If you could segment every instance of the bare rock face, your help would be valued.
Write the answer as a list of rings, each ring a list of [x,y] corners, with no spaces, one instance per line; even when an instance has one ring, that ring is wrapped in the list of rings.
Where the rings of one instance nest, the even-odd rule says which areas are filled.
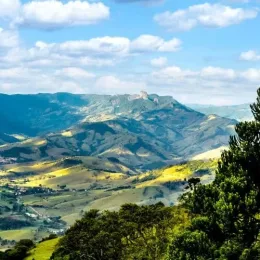
[[[145,91],[141,91],[140,94],[140,98],[144,99],[145,100],[149,99],[148,98],[148,93]]]
[[[148,98],[148,93],[144,91],[141,91],[140,94],[138,94],[130,95],[128,98],[129,101],[132,101],[138,99],[142,99],[147,100]]]

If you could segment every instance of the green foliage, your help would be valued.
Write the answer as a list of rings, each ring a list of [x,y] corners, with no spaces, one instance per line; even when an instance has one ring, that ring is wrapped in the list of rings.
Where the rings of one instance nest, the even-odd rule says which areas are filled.
[[[96,210],[92,210],[86,213],[84,217],[68,230],[65,236],[61,239],[58,247],[51,259],[55,260],[64,259],[72,260],[85,259],[97,259],[108,260],[131,259],[135,260],[142,259],[164,259],[167,252],[167,247],[170,240],[174,233],[179,231],[188,222],[186,213],[183,209],[166,207],[161,203],[148,206],[138,206],[134,204],[124,204],[118,212],[114,212],[106,211],[102,213]],[[175,230],[173,226],[179,226]]]
[[[260,105],[260,90],[259,88],[257,102],[251,106],[255,121],[249,122],[241,122],[236,127],[237,136],[230,137],[230,149],[222,153],[215,180],[212,184],[206,186],[200,185],[196,185],[193,193],[186,193],[182,199],[184,206],[186,206],[194,216],[190,227],[175,237],[169,249],[169,259],[181,260],[200,259],[238,260],[251,259],[260,259],[260,221],[259,217],[260,209]]]
[[[28,239],[24,239],[17,242],[17,243],[13,249],[8,250],[5,252],[0,254],[0,260],[20,260],[24,259],[27,255],[29,250],[34,247],[34,244],[32,240]]]

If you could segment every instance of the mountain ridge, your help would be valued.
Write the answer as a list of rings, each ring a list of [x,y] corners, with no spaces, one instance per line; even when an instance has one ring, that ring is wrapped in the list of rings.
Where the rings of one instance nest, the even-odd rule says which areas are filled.
[[[217,116],[207,116],[188,107],[168,96],[162,97],[154,94],[150,95],[142,91],[140,95],[118,95],[114,96],[104,95],[78,95],[59,93],[61,94],[39,94],[45,96],[43,105],[31,101],[31,103],[41,108],[32,115],[36,116],[27,125],[32,126],[38,121],[43,125],[47,119],[50,132],[40,134],[36,137],[27,139],[21,142],[7,144],[0,146],[0,156],[6,159],[17,158],[17,162],[26,162],[51,159],[57,159],[67,156],[95,156],[105,158],[116,158],[126,165],[139,169],[152,169],[185,160],[212,149],[227,145],[230,135],[234,133],[235,120],[228,119]],[[62,127],[56,123],[57,119],[62,122],[67,119],[62,130],[55,130]],[[52,106],[50,110],[46,110],[46,96]],[[57,107],[65,108],[57,115]],[[29,111],[28,118],[32,110],[25,107],[23,111]],[[71,106],[72,113],[66,114]],[[44,110],[46,114],[39,115]],[[54,118],[48,118],[51,113]]]

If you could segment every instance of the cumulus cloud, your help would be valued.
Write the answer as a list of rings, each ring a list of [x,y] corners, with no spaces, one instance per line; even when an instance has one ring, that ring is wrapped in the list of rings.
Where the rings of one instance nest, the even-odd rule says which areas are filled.
[[[103,56],[104,55],[123,55],[128,53],[129,51],[129,47],[130,41],[128,38],[120,37],[111,37],[107,36],[105,37],[97,38],[93,38],[89,40],[81,41],[69,41],[59,44],[48,44],[42,43],[41,42],[42,48],[47,48],[74,55],[80,55],[84,52],[89,52],[93,55]],[[37,48],[38,46],[39,48],[39,42],[38,44]]]
[[[219,79],[219,78],[223,80],[232,80],[236,78],[236,72],[232,69],[226,69],[217,67],[213,67],[209,66],[210,67],[203,68],[200,73],[201,76],[205,78],[214,79]]]
[[[68,67],[85,66],[90,67],[88,66],[94,67],[113,66],[119,62],[118,60],[112,57],[101,57],[85,56],[89,53],[81,53],[81,55],[75,56],[68,54],[65,52],[59,52],[55,50],[52,50],[48,48],[41,48],[36,46],[32,48],[28,49],[22,48],[18,46],[14,48],[12,48],[6,52],[0,53],[0,66],[13,66],[19,64],[25,64],[30,67],[39,67],[43,68],[44,67],[48,68],[59,67]]]
[[[165,57],[160,57],[152,59],[150,63],[151,63],[152,66],[157,67],[162,67],[164,66],[168,63],[168,59]]]
[[[181,45],[182,44],[180,40],[176,38],[174,38],[168,41],[166,41],[160,37],[151,35],[142,35],[132,41],[130,46],[130,50],[134,52],[146,52],[150,51],[169,52],[174,52],[179,50]]]
[[[141,3],[146,5],[151,6],[164,3],[165,0],[113,0],[117,3],[125,4],[128,3]]]
[[[60,69],[62,70],[57,70],[55,74],[55,75],[59,76],[72,78],[77,80],[80,79],[88,79],[96,77],[94,76],[96,75],[92,73],[85,70],[81,68],[73,67],[69,67],[65,68]]]
[[[164,80],[164,83],[171,84],[180,80],[190,81],[207,80],[209,85],[214,84],[217,82],[222,82],[222,84],[226,84],[229,82],[234,82],[232,83],[238,82],[244,79],[245,80],[256,81],[260,79],[260,70],[251,68],[247,70],[241,71],[236,71],[233,69],[216,67],[208,66],[210,67],[205,67],[200,70],[195,70],[183,69],[177,66],[172,66],[163,68],[152,73],[153,78],[156,78],[160,80]]]
[[[112,94],[110,93],[116,94],[135,93],[140,92],[140,90],[146,90],[147,86],[145,82],[122,80],[117,77],[112,75],[107,75],[109,76],[103,76],[96,80],[95,87],[96,91],[98,90],[99,93],[105,93]]]
[[[120,3],[124,3],[139,2],[152,3],[157,2],[161,2],[164,0],[116,0],[114,1]]]
[[[260,69],[234,70],[229,68],[211,67],[207,67],[196,70],[184,69],[177,66],[171,66],[153,71],[149,76],[148,74],[146,81],[148,86],[160,92],[167,94],[172,94],[178,101],[186,103],[194,103],[198,102],[208,104],[212,103],[218,105],[225,104],[244,103],[249,102],[255,97],[255,93],[260,79]],[[240,93],[239,97],[233,93]]]
[[[130,39],[123,37],[108,37],[108,36],[97,38],[93,38],[89,40],[79,41],[69,41],[61,43],[53,43],[37,42],[35,46],[35,50],[42,52],[48,52],[65,53],[72,56],[81,56],[86,53],[90,56],[102,57],[106,56],[115,57],[120,57],[146,52],[174,52],[179,50],[181,46],[181,40],[174,38],[168,41],[165,40],[160,37],[151,35],[142,35],[137,38],[131,41]]]
[[[252,82],[256,82],[258,84],[260,80],[260,69],[257,69],[251,68],[247,70],[242,72],[242,74],[241,72],[243,78],[247,80]]]
[[[216,4],[204,3],[206,4],[194,5],[189,7],[189,8],[172,12],[168,11],[154,16],[154,20],[160,25],[174,31],[188,31],[196,27],[202,26],[205,27],[213,27],[217,28],[226,27],[236,24],[238,24],[246,20],[256,18],[258,14],[258,10],[252,9],[234,8],[220,4]]]
[[[32,93],[49,92],[51,93],[60,91],[61,92],[84,93],[86,92],[84,85],[73,80],[68,80],[68,78],[57,77],[57,76],[50,73],[44,72],[42,70],[29,68],[20,66],[21,67],[17,67],[2,69],[0,69],[0,91],[7,93]]]
[[[17,46],[18,46],[19,42],[19,37],[17,32],[13,31],[3,30],[5,29],[0,28],[0,48],[11,48]]]
[[[90,2],[82,0],[71,0],[65,3],[61,2],[63,1],[55,0],[31,1],[24,4],[20,4],[18,0],[0,0],[0,16],[12,18],[10,23],[15,26],[34,28],[48,30],[60,29],[65,27],[69,27],[85,25],[95,24],[101,21],[109,18],[110,14],[110,9],[105,5],[101,2]],[[4,4],[2,9],[1,1]]]
[[[0,0],[0,18],[3,19],[8,19],[13,18],[18,14],[21,4],[20,5],[20,0]]]
[[[176,66],[171,66],[155,69],[150,73],[145,73],[120,76],[111,73],[107,71],[102,73],[98,76],[80,67],[65,67],[52,71],[30,68],[21,66],[12,68],[0,69],[0,91],[7,93],[29,93],[66,91],[74,93],[99,93],[112,94],[137,93],[141,90],[145,90],[151,93],[157,93],[163,95],[171,95],[181,102],[188,103],[201,102],[199,103],[227,104],[249,102],[255,96],[255,92],[260,79],[260,69],[235,70],[227,68],[215,67],[207,67],[196,70],[186,69]],[[233,94],[240,93],[239,96]]]
[[[26,78],[30,77],[30,73],[34,73],[37,71],[35,70],[29,70],[28,68],[20,67],[15,67],[11,68],[5,69],[0,69],[0,79],[9,80],[19,80],[28,79]]]
[[[240,55],[240,59],[242,60],[249,61],[259,61],[260,59],[260,53],[259,55],[256,51],[252,50],[250,50],[246,52],[242,52]]]

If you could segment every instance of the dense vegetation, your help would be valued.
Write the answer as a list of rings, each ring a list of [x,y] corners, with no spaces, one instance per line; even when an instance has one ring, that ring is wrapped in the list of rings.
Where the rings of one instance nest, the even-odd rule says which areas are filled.
[[[260,259],[260,174],[260,90],[259,88],[257,101],[251,107],[255,120],[251,122],[241,122],[236,127],[237,137],[231,137],[229,150],[224,152],[221,157],[218,167],[215,180],[212,184],[204,186],[200,185],[196,187],[194,192],[186,194],[183,198],[184,205],[196,216],[192,220],[191,226],[184,232],[175,237],[170,247],[169,254],[171,259],[244,259]]]
[[[58,260],[67,259],[71,259],[75,260],[82,259],[149,259],[162,259],[166,256],[167,250],[167,246],[172,236],[187,225],[188,221],[187,215],[183,209],[176,207],[166,207],[161,203],[148,206],[138,206],[134,204],[124,204],[118,212],[113,212],[107,211],[100,213],[96,210],[92,210],[86,213],[84,217],[73,226],[60,241],[58,249],[53,254],[52,259]]]
[[[212,184],[202,185],[195,179],[190,184],[193,191],[183,194],[181,207],[166,207],[161,203],[150,206],[138,206],[130,204],[122,206],[119,212],[106,212],[100,213],[94,210],[86,213],[82,220],[78,221],[65,235],[51,258],[55,260],[66,259],[142,259],[199,260],[213,259],[226,260],[248,260],[260,259],[260,133],[260,90],[258,90],[257,102],[251,106],[255,120],[251,122],[241,122],[236,127],[237,136],[231,137],[229,150],[223,153],[216,173],[216,177]],[[184,208],[188,210],[191,220],[190,224]]]
[[[34,247],[34,242],[28,239],[22,239],[24,240],[20,240],[14,247],[15,248],[10,249],[5,252],[0,252],[0,260],[20,260],[24,259],[27,255],[29,250]]]

